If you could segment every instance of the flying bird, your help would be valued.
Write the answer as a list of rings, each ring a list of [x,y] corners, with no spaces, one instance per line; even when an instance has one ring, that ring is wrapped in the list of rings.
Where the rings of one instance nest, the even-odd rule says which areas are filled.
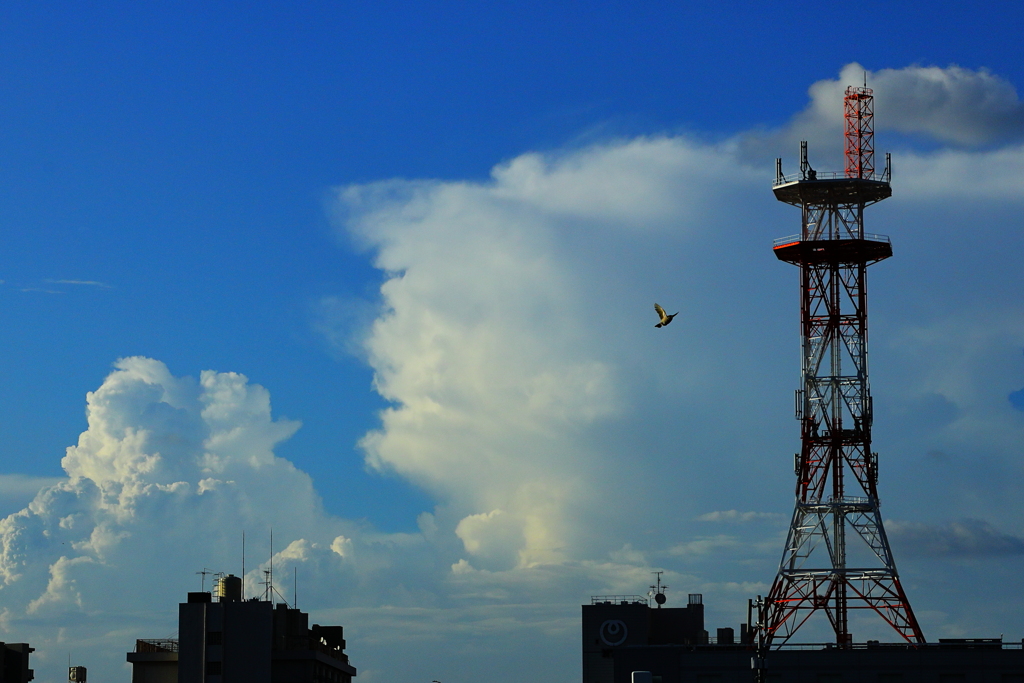
[[[655,303],[654,306],[655,310],[660,317],[660,322],[654,326],[660,328],[669,324],[678,313],[669,315],[665,311],[659,304]]]

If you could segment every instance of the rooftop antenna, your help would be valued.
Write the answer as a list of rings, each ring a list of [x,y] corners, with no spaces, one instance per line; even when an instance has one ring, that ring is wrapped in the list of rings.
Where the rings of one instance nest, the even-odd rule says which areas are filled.
[[[293,608],[298,610],[297,605],[297,566],[293,566]]]
[[[801,141],[800,146],[800,162],[801,180],[817,180],[816,171],[809,165],[808,154],[807,141]]]
[[[205,592],[205,577],[207,574],[211,574],[215,573],[204,566],[203,571],[194,573],[201,576],[201,592]]]
[[[242,534],[242,577],[241,596],[243,603],[245,599],[245,542],[245,532],[243,529]]]
[[[270,535],[270,556],[269,569],[263,571],[265,577],[264,586],[265,586],[264,597],[265,601],[274,602],[275,593],[286,605],[287,601],[281,593],[275,588],[273,580],[273,532],[271,528]]]
[[[656,574],[656,584],[651,586],[648,595],[653,597],[659,609],[667,600],[664,592],[669,587],[661,584],[660,578],[664,571],[656,571],[651,573]]]

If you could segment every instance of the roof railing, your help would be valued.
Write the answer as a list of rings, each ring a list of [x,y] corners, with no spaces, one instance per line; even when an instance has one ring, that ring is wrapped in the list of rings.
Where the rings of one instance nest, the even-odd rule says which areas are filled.
[[[179,641],[176,639],[136,639],[135,652],[139,653],[148,652],[179,652]]]
[[[597,595],[591,597],[591,605],[604,604],[632,604],[641,603],[649,606],[649,601],[646,596],[634,595]]]
[[[776,187],[798,181],[805,181],[810,182],[828,180],[850,180],[856,178],[848,178],[844,172],[835,172],[815,171],[813,177],[804,178],[800,172],[784,175],[776,176],[773,187]],[[861,179],[865,180],[881,182],[889,182],[889,176],[885,173],[876,173],[867,174]]]

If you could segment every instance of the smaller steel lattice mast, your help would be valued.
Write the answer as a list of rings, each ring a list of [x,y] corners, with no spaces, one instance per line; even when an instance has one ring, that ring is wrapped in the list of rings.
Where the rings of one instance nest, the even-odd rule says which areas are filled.
[[[816,173],[808,163],[806,142],[802,142],[800,175],[784,177],[779,159],[773,191],[779,201],[802,208],[802,233],[776,241],[774,251],[778,259],[801,267],[801,301],[802,388],[797,391],[796,416],[801,424],[801,451],[796,457],[796,504],[780,568],[765,604],[764,637],[768,645],[785,643],[815,611],[825,611],[840,647],[852,642],[847,612],[852,609],[874,610],[908,642],[925,642],[900,581],[879,512],[877,455],[871,451],[872,404],[868,384],[866,267],[893,255],[888,237],[863,232],[863,208],[891,196],[889,155],[884,172],[876,176],[873,160],[873,98],[871,89],[850,87],[845,93],[845,173]],[[847,537],[855,540],[848,554]]]

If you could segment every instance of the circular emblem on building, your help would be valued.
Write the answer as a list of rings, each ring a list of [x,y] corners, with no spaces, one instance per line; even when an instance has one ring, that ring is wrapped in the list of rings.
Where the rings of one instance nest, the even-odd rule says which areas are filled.
[[[622,620],[606,620],[601,625],[599,631],[600,640],[608,646],[616,646],[620,645],[626,640],[628,632],[626,625]]]

